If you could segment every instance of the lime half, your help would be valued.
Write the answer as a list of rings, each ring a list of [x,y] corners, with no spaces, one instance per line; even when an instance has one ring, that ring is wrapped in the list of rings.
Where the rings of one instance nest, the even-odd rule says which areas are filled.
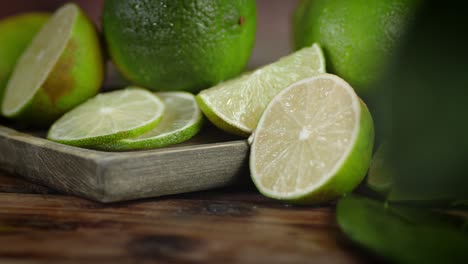
[[[113,142],[127,138],[136,137],[152,129],[158,124],[162,117],[165,107],[163,102],[156,96],[150,92],[142,89],[132,88],[98,95],[94,98],[89,100],[66,114],[55,123],[53,125],[49,131],[47,138],[51,140],[65,144],[78,146],[89,147]]]
[[[99,40],[95,27],[76,4],[69,3],[58,9],[41,28],[19,59],[7,84],[1,110],[5,116],[29,124],[48,126],[59,117],[76,106],[97,94],[101,86],[103,78],[103,63]]]
[[[192,94],[184,92],[166,92],[155,94],[164,102],[166,109],[160,123],[152,130],[136,138],[125,139],[109,144],[98,146],[95,148],[99,149],[113,151],[118,151],[142,149],[150,149],[163,147],[183,142],[195,136],[200,130],[202,126],[202,114]]]
[[[3,93],[11,73],[18,59],[31,42],[31,41],[42,26],[49,18],[49,14],[45,13],[25,13],[23,14],[13,16],[0,20],[0,97],[0,107],[2,101]]]
[[[292,85],[276,96],[269,105],[262,116],[257,128],[252,137],[253,142],[251,150],[250,162],[251,178],[261,193],[272,198],[300,203],[312,203],[326,201],[337,198],[348,192],[352,191],[365,177],[371,158],[374,139],[373,121],[368,109],[356,94],[349,84],[337,76],[326,74],[306,79]]]
[[[212,123],[224,130],[231,133],[244,136],[248,136],[256,127],[261,115],[270,101],[282,90],[293,83],[306,78],[325,72],[325,60],[321,48],[316,43],[310,47],[298,51],[271,64],[231,80],[222,83],[212,88],[203,91],[197,96],[197,100],[203,112]]]

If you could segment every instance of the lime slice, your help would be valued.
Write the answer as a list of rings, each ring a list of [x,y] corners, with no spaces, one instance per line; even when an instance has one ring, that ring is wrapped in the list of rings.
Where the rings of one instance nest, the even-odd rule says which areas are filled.
[[[76,4],[66,4],[55,12],[43,26],[21,56],[18,61],[7,85],[1,109],[2,113],[7,117],[19,120],[29,124],[48,125],[69,110],[97,94],[103,79],[103,64],[98,35],[93,24],[84,14]]]
[[[338,77],[330,74],[325,74],[306,79],[294,84],[283,91],[273,99],[262,116],[257,128],[252,137],[253,142],[251,150],[250,162],[251,178],[261,193],[272,198],[300,203],[311,203],[327,201],[338,197],[353,190],[365,177],[371,158],[374,139],[373,121],[368,109],[346,82]]]
[[[268,104],[273,98],[277,94],[282,90],[293,83],[306,78],[325,72],[325,60],[321,49],[317,43],[309,47],[298,51],[271,64],[231,80],[222,83],[212,88],[203,91],[197,96],[197,100],[203,112],[212,123],[224,130],[231,133],[244,136],[248,136],[256,127],[261,115]]]
[[[79,106],[66,114],[55,123],[53,125],[49,131],[47,138],[51,140],[65,144],[86,147],[94,146],[109,143],[123,139],[139,136],[152,129],[158,124],[162,117],[165,107],[163,102],[155,95],[145,90],[131,87],[128,89],[101,94]]]
[[[158,148],[183,142],[195,136],[200,130],[202,126],[202,114],[192,94],[184,92],[165,92],[156,94],[164,102],[166,109],[160,123],[152,130],[136,138],[122,140],[117,142],[95,147],[98,149],[115,151]]]

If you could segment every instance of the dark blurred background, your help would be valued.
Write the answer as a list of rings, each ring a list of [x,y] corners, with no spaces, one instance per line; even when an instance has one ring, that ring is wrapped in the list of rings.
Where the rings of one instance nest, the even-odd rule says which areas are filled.
[[[53,11],[65,3],[72,1],[55,0],[17,0],[13,1],[0,1],[0,18],[1,18],[23,12],[38,11]],[[96,23],[99,21],[100,13],[104,0],[82,0],[80,1],[73,1],[79,4]]]
[[[299,0],[257,0],[258,19],[257,40],[249,66],[251,68],[255,68],[261,65],[274,61],[279,57],[290,53],[291,49],[290,20],[293,11]],[[100,15],[104,0],[82,0],[75,1],[53,0],[18,0],[14,1],[0,1],[0,19],[12,15],[23,12],[38,11],[53,11],[66,2],[74,2],[80,5],[81,7],[95,23],[100,28]]]

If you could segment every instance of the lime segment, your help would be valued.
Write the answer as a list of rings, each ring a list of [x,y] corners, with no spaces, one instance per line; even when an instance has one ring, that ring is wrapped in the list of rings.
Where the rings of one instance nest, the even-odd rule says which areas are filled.
[[[117,142],[95,147],[98,149],[115,151],[158,148],[183,142],[191,138],[200,131],[202,124],[202,114],[192,94],[184,92],[162,92],[155,94],[164,102],[166,109],[160,123],[152,130],[136,138],[126,139]]]
[[[152,129],[158,124],[162,117],[165,107],[163,102],[155,95],[145,90],[133,88],[102,94],[99,95],[74,109],[66,114],[55,123],[52,126],[48,134],[48,139],[66,144],[80,146],[92,146],[114,142],[126,138],[136,137]]]
[[[366,174],[370,162],[374,136],[372,119],[366,107],[348,84],[337,76],[326,74],[315,76],[294,84],[283,91],[273,99],[263,114],[253,137],[250,160],[251,177],[260,192],[269,197],[277,199],[307,203],[325,201],[336,198],[350,191],[360,183]]]
[[[235,79],[227,81],[207,90],[202,91],[197,97],[200,107],[207,117],[217,126],[225,131],[244,136],[249,135],[256,127],[261,115],[268,104],[273,98],[277,94],[282,90],[293,83],[306,78],[325,72],[325,60],[321,49],[317,43],[309,47],[303,49],[283,58],[276,62],[249,73],[247,73]]]

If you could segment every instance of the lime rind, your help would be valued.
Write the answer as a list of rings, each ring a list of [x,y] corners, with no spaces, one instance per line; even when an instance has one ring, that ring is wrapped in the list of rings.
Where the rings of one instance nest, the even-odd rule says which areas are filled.
[[[258,128],[262,128],[266,116],[273,104],[278,103],[282,98],[293,90],[302,85],[323,78],[331,79],[346,91],[352,100],[352,108],[354,112],[356,122],[352,134],[350,143],[339,160],[334,165],[332,169],[318,180],[304,189],[285,193],[272,190],[263,186],[256,171],[256,157],[255,152],[258,133],[253,133],[253,141],[250,159],[251,177],[258,190],[265,196],[275,199],[287,201],[299,204],[306,204],[317,203],[337,198],[353,190],[364,178],[370,162],[374,139],[374,131],[372,118],[365,104],[359,98],[351,87],[343,80],[336,76],[328,74],[323,74],[303,80],[292,85],[284,90],[275,97],[267,108],[259,123]]]
[[[293,83],[318,74],[325,73],[326,68],[325,63],[325,59],[322,50],[318,44],[314,44],[310,47],[302,49],[273,63],[260,68],[252,72],[246,73],[234,79],[229,80],[209,89],[202,91],[197,97],[197,102],[207,118],[215,125],[224,131],[244,137],[250,135],[255,128],[262,113],[274,96],[282,90]]]
[[[166,104],[166,110],[160,123],[153,130],[146,133],[137,138],[125,139],[109,144],[94,147],[99,150],[114,151],[121,151],[136,150],[160,148],[180,143],[185,141],[193,137],[201,130],[202,126],[203,115],[197,104],[193,95],[187,92],[161,92],[156,94]]]
[[[146,90],[135,87],[126,88],[128,89],[101,94],[89,100],[66,114],[52,125],[47,136],[48,139],[54,141],[64,144],[83,147],[90,147],[114,142],[123,139],[137,137],[149,131],[158,125],[162,118],[165,109],[165,105],[158,97]],[[128,98],[133,96],[143,100],[129,100]],[[98,129],[103,129],[104,123],[109,124],[103,131]]]

